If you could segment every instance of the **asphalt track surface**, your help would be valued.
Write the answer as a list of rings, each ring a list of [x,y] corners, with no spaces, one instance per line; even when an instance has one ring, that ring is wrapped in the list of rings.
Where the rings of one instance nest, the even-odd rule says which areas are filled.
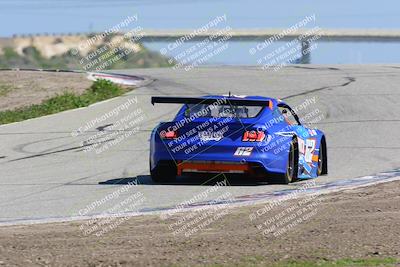
[[[316,109],[325,117],[314,126],[324,131],[327,137],[329,166],[329,175],[317,178],[317,184],[359,177],[400,168],[400,144],[399,140],[400,122],[400,65],[337,65],[333,66],[293,65],[275,72],[262,70],[256,67],[215,67],[194,69],[190,71],[166,69],[140,69],[120,71],[120,73],[132,74],[147,77],[148,83],[126,95],[88,107],[13,124],[0,126],[0,222],[16,222],[33,219],[66,218],[77,215],[88,205],[120,189],[124,184],[137,178],[140,184],[121,194],[118,198],[111,200],[84,214],[99,214],[136,192],[141,192],[146,199],[140,206],[132,207],[132,211],[172,206],[192,198],[208,189],[214,182],[203,185],[204,179],[180,179],[176,183],[167,185],[153,184],[149,176],[148,164],[150,131],[158,122],[172,119],[179,106],[162,104],[154,106],[150,104],[150,96],[197,96],[209,94],[225,94],[229,91],[242,95],[261,95],[282,98],[293,107],[315,97],[316,103],[309,106],[301,116]],[[107,131],[107,125],[113,124],[138,108],[146,118],[138,124],[139,130],[127,130],[131,135],[98,155],[94,151],[84,152],[81,143],[102,130]],[[240,196],[298,187],[304,182],[282,185],[256,184],[244,178],[230,181],[232,186],[220,188],[217,195],[209,194],[207,200],[227,192]],[[97,124],[89,131],[74,137],[70,133],[124,103],[129,99],[137,99],[137,104],[132,104],[128,109]]]

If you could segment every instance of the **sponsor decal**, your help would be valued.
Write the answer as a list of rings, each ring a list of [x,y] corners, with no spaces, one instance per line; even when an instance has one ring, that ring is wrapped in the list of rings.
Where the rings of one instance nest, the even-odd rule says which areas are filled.
[[[223,133],[220,131],[218,132],[202,131],[200,132],[199,133],[199,137],[201,141],[218,141],[222,139],[223,137]]]
[[[311,136],[316,136],[317,134],[316,130],[314,129],[309,129],[308,131]]]
[[[296,132],[290,131],[292,132],[276,132],[276,135],[288,137],[290,137],[296,134],[294,133]]]

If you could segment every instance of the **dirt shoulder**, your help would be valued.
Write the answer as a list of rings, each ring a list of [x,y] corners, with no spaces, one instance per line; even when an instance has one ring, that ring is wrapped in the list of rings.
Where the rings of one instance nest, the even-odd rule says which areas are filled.
[[[400,258],[400,182],[392,182],[371,187],[300,200],[284,202],[262,215],[270,206],[262,205],[229,209],[225,215],[223,209],[216,212],[221,216],[208,225],[187,237],[182,233],[174,236],[171,225],[175,225],[182,215],[175,215],[162,221],[159,216],[144,216],[127,219],[114,229],[99,237],[93,234],[85,236],[80,228],[83,222],[76,222],[27,226],[10,226],[0,228],[0,260],[5,264],[24,266],[34,264],[89,266],[118,266],[122,265],[155,266],[179,265],[178,266],[219,264],[224,265],[258,265],[267,266],[271,263],[308,260],[312,261],[333,260],[348,258],[356,259],[375,258]],[[272,225],[285,222],[274,230]],[[273,223],[270,218],[280,218]],[[300,214],[297,218],[292,214]],[[298,210],[304,210],[301,215]],[[302,222],[297,221],[301,216]]]
[[[46,72],[22,71],[0,71],[0,111],[7,110],[40,103],[44,100],[62,93],[66,91],[78,94],[82,94],[85,90],[91,86],[92,82],[86,78],[86,74],[76,73]]]

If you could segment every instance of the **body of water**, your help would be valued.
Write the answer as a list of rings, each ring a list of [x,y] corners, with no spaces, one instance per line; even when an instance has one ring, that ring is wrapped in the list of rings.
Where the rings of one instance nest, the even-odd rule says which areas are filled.
[[[145,29],[196,29],[206,24],[211,20],[218,16],[226,15],[226,21],[221,25],[215,27],[229,26],[233,29],[258,28],[285,28],[290,27],[308,16],[315,15],[315,20],[309,26],[317,26],[322,28],[343,29],[400,29],[400,2],[396,0],[378,1],[355,0],[349,1],[342,0],[332,1],[313,1],[303,0],[291,1],[287,0],[271,1],[249,0],[245,1],[233,0],[155,0],[151,1],[143,0],[116,0],[112,1],[100,0],[35,0],[1,0],[0,5],[0,36],[5,37],[16,34],[101,32],[121,23],[129,16],[137,16],[137,20],[124,28],[124,30],[139,26]],[[316,42],[316,47],[311,52],[308,62],[320,64],[361,63],[393,63],[400,62],[400,43],[324,42]],[[278,42],[256,56],[250,56],[249,51],[257,42],[235,42],[227,41],[227,49],[208,59],[205,64],[241,64],[252,65],[256,64],[260,57],[272,51],[285,44]],[[169,57],[178,55],[194,44],[189,42],[172,52],[168,51]],[[159,50],[169,44],[159,42],[144,44],[154,50]]]

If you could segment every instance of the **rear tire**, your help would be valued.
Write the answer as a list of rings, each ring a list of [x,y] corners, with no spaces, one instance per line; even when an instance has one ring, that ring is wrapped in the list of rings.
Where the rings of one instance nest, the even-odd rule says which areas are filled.
[[[298,154],[297,143],[296,139],[293,139],[290,144],[290,146],[287,164],[286,171],[284,174],[278,174],[273,180],[274,183],[281,184],[288,184],[292,182],[296,181],[298,172]]]
[[[154,183],[168,183],[173,182],[176,180],[177,170],[176,166],[173,162],[174,165],[170,164],[166,165],[158,166],[152,170],[150,170],[151,177]]]

